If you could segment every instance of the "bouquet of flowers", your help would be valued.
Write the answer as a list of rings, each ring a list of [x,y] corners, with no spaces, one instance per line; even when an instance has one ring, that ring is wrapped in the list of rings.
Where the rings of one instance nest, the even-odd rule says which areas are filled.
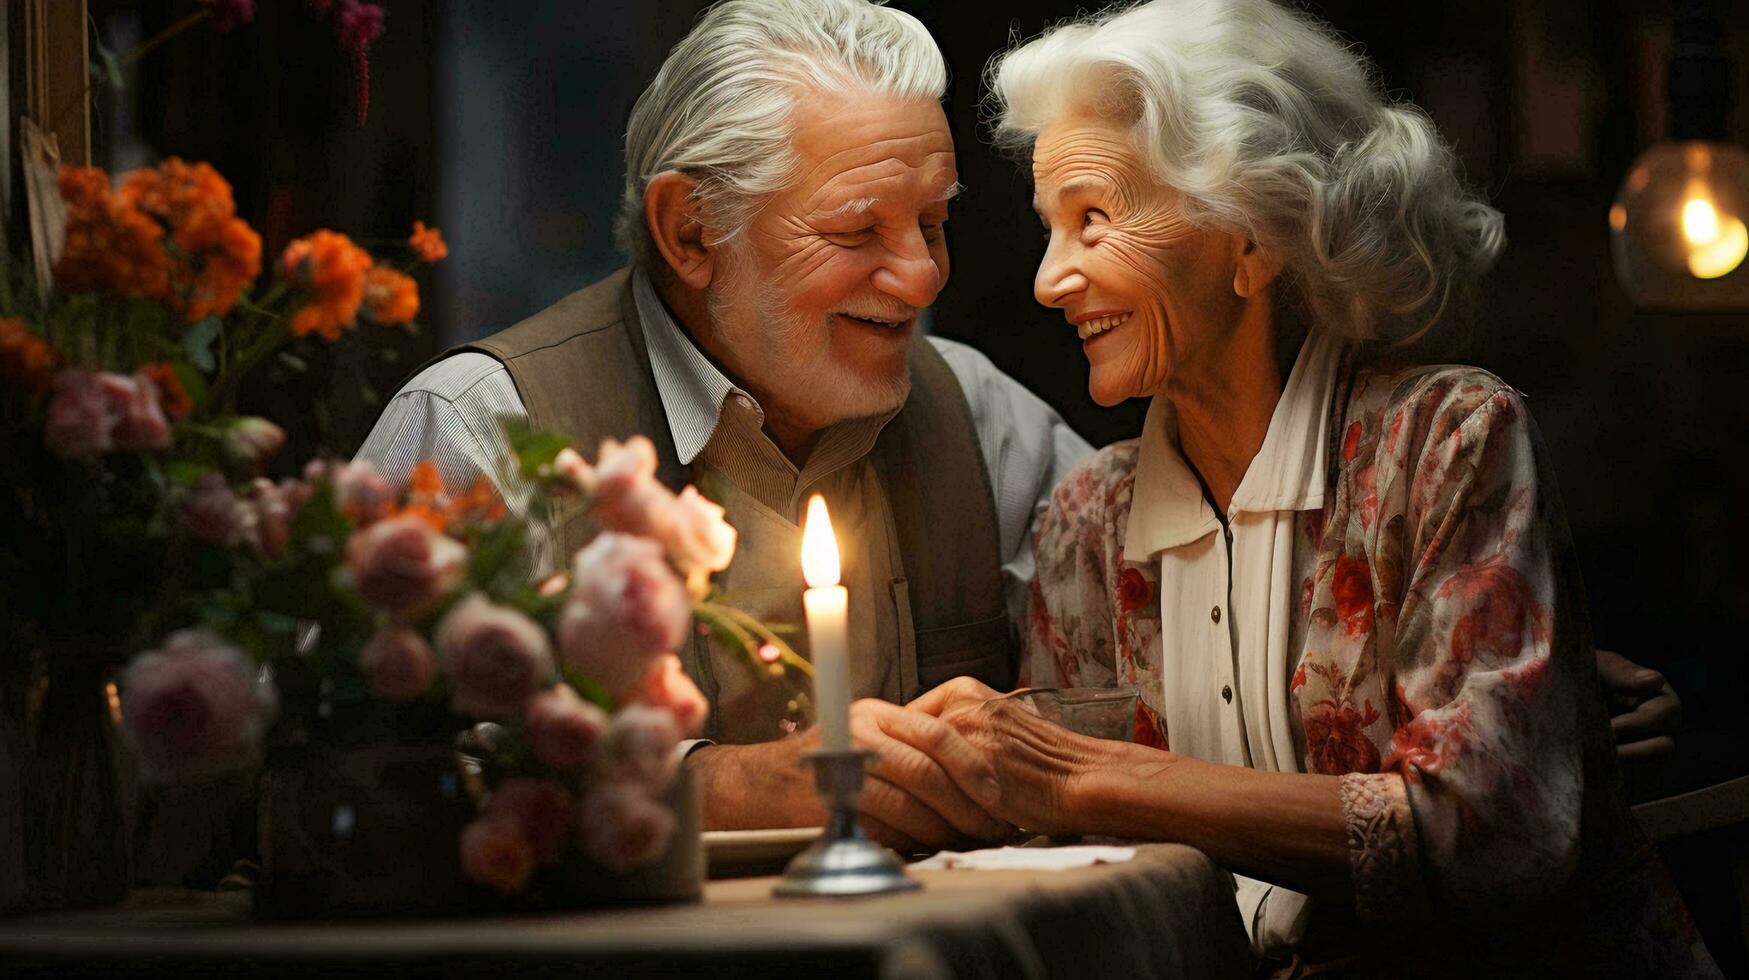
[[[116,184],[99,168],[63,167],[58,187],[67,209],[64,245],[54,265],[54,292],[43,294],[25,270],[9,266],[0,277],[0,444],[8,460],[8,506],[1,508],[0,629],[20,650],[47,652],[50,676],[78,667],[94,676],[183,610],[187,590],[199,580],[182,514],[210,500],[214,486],[243,483],[250,511],[234,533],[263,551],[273,549],[282,503],[261,475],[284,442],[284,433],[268,420],[236,414],[238,390],[249,373],[277,354],[301,337],[335,340],[359,325],[408,326],[420,307],[411,267],[446,255],[440,233],[419,225],[405,242],[392,243],[398,263],[374,256],[338,232],[322,230],[292,242],[264,277],[260,236],[236,215],[230,186],[210,166],[173,159],[126,175]]]
[[[488,780],[479,789],[479,814],[458,841],[463,870],[474,882],[509,894],[523,890],[536,868],[575,853],[622,871],[664,852],[674,821],[660,801],[677,766],[677,744],[700,730],[707,704],[675,655],[694,628],[740,631],[803,666],[771,629],[709,598],[710,575],[728,567],[737,541],[720,508],[689,487],[677,495],[655,480],[656,452],[647,438],[604,442],[593,466],[558,436],[512,432],[519,475],[532,489],[529,514],[512,515],[484,479],[462,493],[445,488],[431,463],[417,465],[406,493],[396,494],[367,462],[311,464],[300,479],[256,483],[240,495],[215,476],[203,477],[184,509],[185,523],[207,552],[202,561],[222,580],[203,600],[198,626],[173,633],[129,664],[120,683],[123,732],[149,778],[173,780],[249,765],[269,742],[450,740],[468,729]],[[582,496],[604,530],[549,579],[531,582],[520,559],[534,520],[544,519],[548,499]]]

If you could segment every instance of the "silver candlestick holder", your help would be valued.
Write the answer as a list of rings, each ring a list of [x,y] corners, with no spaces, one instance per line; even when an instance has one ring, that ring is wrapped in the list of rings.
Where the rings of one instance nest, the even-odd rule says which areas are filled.
[[[866,838],[858,819],[856,805],[863,787],[865,766],[876,754],[865,750],[807,752],[803,757],[814,769],[817,790],[828,807],[828,819],[821,838],[790,861],[773,894],[779,897],[859,896],[914,890],[922,886],[905,874],[902,862],[892,851]]]

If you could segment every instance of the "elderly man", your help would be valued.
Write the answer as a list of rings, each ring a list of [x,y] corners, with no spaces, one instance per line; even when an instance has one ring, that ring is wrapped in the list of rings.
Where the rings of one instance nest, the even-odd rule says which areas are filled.
[[[844,552],[851,613],[852,735],[878,755],[862,805],[871,833],[902,848],[1002,837],[1007,831],[978,804],[995,786],[966,743],[934,717],[896,707],[949,678],[967,674],[999,688],[1012,682],[1014,628],[1031,581],[1030,525],[1061,474],[1090,449],[1053,411],[966,346],[920,335],[918,321],[949,275],[944,223],[957,184],[954,148],[941,105],[947,69],[927,31],[912,17],[862,0],[728,0],[711,9],[674,49],[634,109],[626,137],[627,174],[617,229],[632,265],[504,331],[464,347],[417,374],[393,400],[360,452],[394,478],[429,458],[455,483],[508,471],[497,417],[524,414],[536,429],[563,431],[582,446],[641,432],[656,442],[665,483],[697,483],[740,531],[740,552],[722,583],[748,611],[774,621],[801,622],[798,524],[810,493],[826,495]],[[785,827],[819,821],[821,814],[798,756],[816,742],[812,728],[784,737],[790,687],[760,682],[734,652],[696,636],[682,658],[712,702],[711,740],[688,756],[704,792],[706,828]],[[561,515],[536,560],[550,567],[592,533],[586,517]],[[500,487],[514,505],[523,490]]]

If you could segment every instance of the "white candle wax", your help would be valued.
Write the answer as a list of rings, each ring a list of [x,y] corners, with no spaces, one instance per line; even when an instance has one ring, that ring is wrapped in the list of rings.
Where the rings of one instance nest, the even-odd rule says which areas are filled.
[[[807,589],[803,595],[808,629],[810,656],[814,669],[814,693],[816,716],[821,732],[821,748],[826,751],[848,751],[851,747],[849,731],[850,688],[847,635],[847,591],[842,585]]]
[[[842,752],[850,749],[849,719],[850,687],[847,633],[849,596],[840,582],[840,566],[838,550],[824,500],[819,494],[811,496],[803,529],[802,564],[808,588],[803,595],[808,629],[810,656],[813,665],[815,713],[821,731],[822,750]]]

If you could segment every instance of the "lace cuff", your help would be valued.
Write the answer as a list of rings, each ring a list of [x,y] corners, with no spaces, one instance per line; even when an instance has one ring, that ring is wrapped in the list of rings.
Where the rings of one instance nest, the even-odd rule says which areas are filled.
[[[1418,838],[1402,776],[1394,773],[1353,773],[1341,776],[1339,785],[1346,826],[1357,916],[1364,921],[1422,919],[1428,906],[1419,868]]]

